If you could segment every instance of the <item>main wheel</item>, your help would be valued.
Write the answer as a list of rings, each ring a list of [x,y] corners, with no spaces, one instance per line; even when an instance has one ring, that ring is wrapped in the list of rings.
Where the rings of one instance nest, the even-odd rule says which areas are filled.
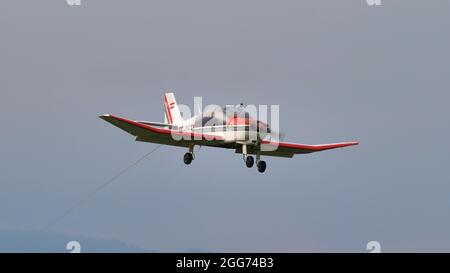
[[[245,163],[248,168],[252,168],[254,164],[254,158],[251,156],[247,156],[245,162]]]
[[[192,162],[193,158],[193,157],[192,153],[188,153],[190,152],[186,153],[185,154],[183,158],[185,164],[188,165]]]
[[[266,162],[264,161],[258,161],[257,163],[257,167],[259,172],[262,173],[266,170]]]

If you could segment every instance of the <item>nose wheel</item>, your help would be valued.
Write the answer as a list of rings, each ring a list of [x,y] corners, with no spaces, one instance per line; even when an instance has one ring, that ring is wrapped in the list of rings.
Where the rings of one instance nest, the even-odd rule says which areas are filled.
[[[254,164],[254,158],[251,156],[247,156],[245,159],[245,163],[248,168],[252,168]]]

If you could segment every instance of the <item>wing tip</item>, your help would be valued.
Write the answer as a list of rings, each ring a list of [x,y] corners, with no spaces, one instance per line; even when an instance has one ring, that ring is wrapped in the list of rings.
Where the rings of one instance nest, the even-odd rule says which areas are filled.
[[[331,144],[319,145],[317,146],[329,146],[326,148],[330,148],[332,149],[337,148],[341,148],[346,147],[359,145],[359,142],[355,141],[350,141],[348,142],[344,142]]]
[[[103,115],[99,115],[98,117],[104,120],[108,119],[109,118],[113,116],[110,114],[101,114]]]

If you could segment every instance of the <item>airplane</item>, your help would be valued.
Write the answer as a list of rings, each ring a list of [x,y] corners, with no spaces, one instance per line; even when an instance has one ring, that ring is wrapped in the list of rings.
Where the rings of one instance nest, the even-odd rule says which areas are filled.
[[[266,162],[261,160],[261,156],[267,156],[291,158],[296,154],[305,154],[349,146],[358,145],[356,141],[315,145],[283,142],[279,141],[277,136],[274,141],[271,136],[274,132],[267,123],[251,117],[242,104],[238,107],[232,107],[228,106],[220,107],[212,111],[195,115],[191,118],[184,119],[175,98],[174,93],[165,93],[164,98],[164,122],[136,121],[109,114],[98,116],[102,119],[136,137],[135,141],[154,143],[189,148],[188,152],[184,154],[183,161],[188,166],[194,159],[194,146],[206,146],[219,148],[234,149],[236,153],[242,154],[245,164],[249,169],[253,167],[255,160],[252,155],[256,156],[256,165],[259,172],[263,173],[266,169]]]

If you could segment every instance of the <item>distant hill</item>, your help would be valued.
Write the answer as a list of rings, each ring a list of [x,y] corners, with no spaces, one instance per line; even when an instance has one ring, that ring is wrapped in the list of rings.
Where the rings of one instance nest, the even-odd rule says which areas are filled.
[[[71,252],[65,248],[69,241],[78,241],[81,246],[81,252],[123,252],[127,253],[134,252],[157,252],[134,247],[120,241],[112,240],[97,239],[65,235],[51,232],[22,230],[0,230],[0,252],[11,252],[15,253],[32,252],[57,253],[66,253]]]

